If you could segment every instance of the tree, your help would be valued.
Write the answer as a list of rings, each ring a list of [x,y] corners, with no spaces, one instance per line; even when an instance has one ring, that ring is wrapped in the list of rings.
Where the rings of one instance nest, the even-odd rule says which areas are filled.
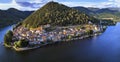
[[[7,35],[5,35],[4,38],[4,44],[10,45],[9,39]]]
[[[45,44],[45,42],[41,42],[41,44]]]
[[[93,34],[94,33],[93,30],[88,30],[85,32],[89,35]]]
[[[13,32],[12,31],[8,31],[6,35],[5,33],[4,40],[4,44],[11,45],[13,34]]]
[[[23,39],[15,42],[14,41],[14,46],[17,47],[27,47],[29,44],[29,42]]]
[[[93,34],[94,33],[93,30],[89,30],[89,34]]]
[[[13,36],[13,33],[10,29],[7,33],[7,35],[12,36]]]

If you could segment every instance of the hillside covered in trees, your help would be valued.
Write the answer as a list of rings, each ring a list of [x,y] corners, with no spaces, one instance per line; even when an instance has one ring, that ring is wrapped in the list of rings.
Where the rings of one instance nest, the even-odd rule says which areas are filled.
[[[86,14],[82,12],[72,8],[66,6],[62,4],[60,4],[56,2],[50,2],[48,3],[44,6],[33,13],[23,21],[22,25],[29,28],[35,28],[41,25],[44,25],[49,24],[53,26],[57,26],[55,25],[60,26],[74,25],[81,24],[85,24],[89,22],[90,21],[94,23],[98,23],[99,21],[96,19],[90,16],[89,16]]]
[[[119,9],[109,8],[101,8],[103,9],[98,8],[94,8],[90,7],[92,8],[79,7],[73,7],[73,8],[88,14],[89,15],[95,16],[94,17],[99,19],[108,18],[113,18],[113,21],[120,21],[120,13]]]
[[[0,28],[2,28],[6,26],[15,24],[19,22],[29,16],[33,11],[22,11],[12,8],[11,8],[7,10],[0,10]]]

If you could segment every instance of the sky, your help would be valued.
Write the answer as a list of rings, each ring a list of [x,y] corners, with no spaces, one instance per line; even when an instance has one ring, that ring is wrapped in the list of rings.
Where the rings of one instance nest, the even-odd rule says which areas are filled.
[[[0,9],[5,10],[10,8],[14,8],[25,11],[29,11],[36,10],[40,8],[44,5],[50,1],[51,1],[53,0],[4,0],[0,0]],[[120,6],[120,0],[54,0],[53,1],[58,2],[62,4],[66,5],[70,7],[79,6],[88,7],[103,8],[111,7],[115,7],[119,8]]]

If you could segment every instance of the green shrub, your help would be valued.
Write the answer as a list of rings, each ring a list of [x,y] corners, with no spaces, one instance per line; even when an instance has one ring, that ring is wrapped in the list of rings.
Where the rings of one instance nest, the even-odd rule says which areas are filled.
[[[21,39],[23,40],[21,40],[14,42],[14,46],[17,47],[27,47],[29,44],[29,42],[25,40]]]

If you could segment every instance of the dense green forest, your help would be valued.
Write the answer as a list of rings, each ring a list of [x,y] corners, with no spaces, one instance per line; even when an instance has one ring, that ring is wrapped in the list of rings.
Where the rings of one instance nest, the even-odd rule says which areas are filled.
[[[56,2],[50,2],[46,4],[46,5],[39,9],[35,12],[33,13],[23,21],[22,25],[29,28],[35,28],[41,25],[49,24],[53,26],[57,26],[55,25],[59,26],[74,25],[81,24],[85,24],[89,22],[87,21],[90,21],[94,23],[98,23],[99,21],[91,16],[89,16],[86,14],[82,12],[72,8],[66,6],[62,4],[60,4]]]
[[[0,28],[2,28],[6,26],[15,24],[24,19],[32,13],[34,11],[20,11],[16,9],[12,8],[11,8],[7,10],[0,10]]]
[[[73,7],[73,8],[83,12],[89,15],[95,16],[94,17],[99,19],[106,18],[113,18],[113,21],[120,21],[120,13],[119,9],[109,8],[101,8],[103,9],[97,8],[92,8],[78,7]]]

